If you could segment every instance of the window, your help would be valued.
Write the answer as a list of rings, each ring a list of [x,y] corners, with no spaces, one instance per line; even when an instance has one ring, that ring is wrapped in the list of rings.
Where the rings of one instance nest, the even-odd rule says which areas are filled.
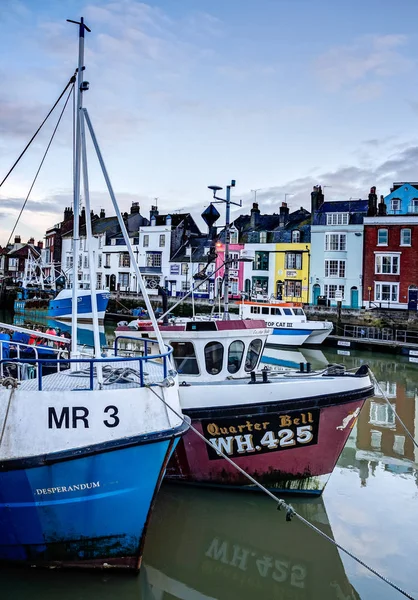
[[[71,255],[67,255],[66,260],[66,268],[68,269],[73,267],[73,256]]]
[[[379,254],[375,254],[375,274],[399,274],[399,255]]]
[[[268,288],[269,278],[267,277],[253,277],[252,280],[253,288],[252,292],[255,294],[267,294],[268,292]]]
[[[326,219],[327,225],[348,225],[349,223],[349,213],[327,213],[327,215]]]
[[[370,402],[369,423],[372,425],[383,427],[388,427],[390,428],[395,426],[395,415],[392,409],[388,405],[387,403],[382,404],[378,402],[372,401]],[[395,405],[393,405],[395,409],[396,411]]]
[[[159,237],[159,247],[165,247],[165,235],[163,234],[162,233]]]
[[[129,287],[129,273],[119,273],[119,276],[118,281],[121,287]]]
[[[301,269],[302,267],[302,253],[290,253],[286,252],[285,259],[285,268],[288,269]]]
[[[181,266],[181,274],[183,275],[187,275],[189,268],[189,264],[187,263],[182,263]]]
[[[182,281],[182,291],[186,292],[189,291],[190,287],[190,282],[188,281]]]
[[[125,268],[129,268],[130,266],[130,258],[129,253],[125,252],[119,254],[119,267]]]
[[[298,230],[294,230],[293,232],[292,230],[292,235],[291,240],[292,238],[292,243],[300,243],[300,231]]]
[[[345,285],[325,284],[324,287],[324,292],[325,296],[329,299],[335,299],[336,297],[336,293],[337,291],[341,293],[341,297],[342,298],[338,298],[339,294],[337,294],[337,300],[338,299],[344,299],[345,295]]]
[[[408,207],[408,212],[411,213],[418,213],[418,200],[417,198],[413,198],[415,199],[412,199],[411,203]]]
[[[216,375],[222,371],[224,351],[223,345],[220,342],[215,341],[207,343],[204,350],[205,358],[206,369],[209,374]]]
[[[239,253],[235,252],[231,252],[230,255],[230,259],[234,262],[231,262],[230,267],[230,269],[238,270],[239,268],[238,260],[240,256]]]
[[[375,301],[398,302],[399,284],[387,283],[380,283],[375,282]]]
[[[238,281],[234,279],[231,279],[230,282],[230,295],[237,296],[239,292],[238,287]],[[202,287],[199,287],[199,290],[202,291]]]
[[[245,364],[245,371],[249,372],[255,369],[257,365],[262,349],[263,345],[261,339],[255,339],[251,341],[248,349]]]
[[[232,227],[230,229],[230,243],[233,244],[238,244],[238,231],[236,228]]]
[[[272,315],[281,316],[282,314],[281,309],[279,308],[271,308],[271,313]]]
[[[105,253],[105,267],[110,267],[110,262],[111,256],[108,252],[106,255]]]
[[[169,342],[173,349],[173,356],[176,368],[179,374],[196,375],[200,374],[194,346],[192,342]]]
[[[88,268],[89,265],[88,260],[88,255],[85,255],[84,258],[84,268]]]
[[[302,281],[290,280],[285,280],[285,296],[287,296],[299,298],[302,296]]]
[[[78,269],[81,269],[82,267],[82,257],[83,256],[79,255],[78,260]]]
[[[400,244],[402,246],[411,246],[411,229],[401,229]]]
[[[146,255],[146,266],[149,267],[161,267],[161,253],[159,252],[147,252]]]
[[[370,444],[372,448],[376,450],[380,450],[381,446],[382,432],[377,430],[372,430],[370,431],[371,435],[371,439]]]
[[[259,235],[260,243],[266,243],[267,241],[267,232],[265,231],[261,231]]]
[[[143,247],[148,247],[149,245],[149,235],[147,234],[143,236]]]
[[[391,201],[391,211],[395,212],[393,213],[400,212],[401,206],[401,200],[398,198],[393,198]]]
[[[327,233],[325,236],[325,251],[346,251],[346,234],[335,234]]]
[[[252,314],[260,314],[260,307],[256,306],[251,306],[251,309],[250,310]]]
[[[378,240],[377,245],[388,245],[388,229],[378,229]]]
[[[395,453],[400,455],[403,456],[405,452],[405,436],[401,435],[394,435],[394,438],[393,449]]]
[[[96,276],[96,288],[100,290],[101,288],[102,290],[102,273],[97,273]]]
[[[255,258],[253,264],[253,269],[256,270],[268,270],[269,268],[269,254],[266,252],[255,252]]]
[[[231,343],[229,347],[228,354],[228,363],[227,367],[229,373],[233,374],[239,371],[242,362],[245,346],[242,341],[237,340]]]
[[[98,254],[98,268],[101,268],[102,266],[102,254]]]
[[[270,314],[269,312],[269,308],[267,307],[262,307],[261,312],[261,314],[265,315],[269,315]]]
[[[338,277],[345,278],[345,266],[346,260],[325,260],[325,277]]]
[[[98,239],[98,248],[100,249],[102,248],[103,236],[99,236]]]

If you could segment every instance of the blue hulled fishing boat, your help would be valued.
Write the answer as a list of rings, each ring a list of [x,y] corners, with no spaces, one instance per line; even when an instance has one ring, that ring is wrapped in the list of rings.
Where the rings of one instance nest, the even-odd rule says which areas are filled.
[[[34,349],[32,358],[22,358],[25,344],[21,342],[17,356],[10,358],[11,343],[5,333],[0,341],[0,560],[39,566],[55,565],[93,567],[115,566],[136,569],[140,566],[145,533],[155,499],[169,459],[179,438],[188,427],[181,415],[177,377],[171,361],[172,349],[164,344],[157,327],[151,305],[146,307],[156,328],[157,341],[141,340],[138,355],[125,357],[116,343],[113,355],[102,356],[98,326],[100,307],[94,290],[89,295],[93,320],[94,353],[83,354],[77,345],[78,299],[79,294],[77,272],[74,268],[72,276],[72,329],[71,352],[67,340],[43,333],[38,334],[55,344],[55,357],[46,359]],[[89,88],[83,80],[84,64],[84,34],[89,31],[82,18],[79,24],[79,56],[76,87],[77,92],[74,197],[74,265],[78,264],[79,199],[82,164],[87,236],[92,238],[85,138],[85,121],[90,130],[132,263],[136,264],[126,229],[109,180],[87,111],[82,106],[83,93]],[[90,281],[96,281],[94,253],[89,249]],[[137,278],[145,300],[150,304],[138,267]]]

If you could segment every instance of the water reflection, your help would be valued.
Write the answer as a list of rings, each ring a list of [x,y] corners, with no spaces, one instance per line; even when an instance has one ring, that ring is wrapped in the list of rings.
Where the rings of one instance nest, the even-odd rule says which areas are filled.
[[[301,600],[316,598],[327,600],[342,598],[354,599],[360,598],[348,580],[337,549],[297,520],[287,523],[283,512],[278,512],[272,500],[253,493],[243,494],[164,485],[160,492],[147,536],[142,569],[139,578],[118,576],[114,573],[96,574],[73,574],[45,571],[0,570],[0,588],[11,592],[9,597],[39,599],[59,598],[64,600],[120,598],[124,600],[210,600],[242,600],[258,598]],[[321,499],[293,502],[295,509],[329,535],[333,535],[324,503]]]

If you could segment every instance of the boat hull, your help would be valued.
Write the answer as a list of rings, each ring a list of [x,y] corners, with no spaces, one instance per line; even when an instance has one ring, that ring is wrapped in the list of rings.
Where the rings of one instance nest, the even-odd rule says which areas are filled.
[[[183,408],[184,413],[191,416],[193,425],[205,438],[213,443],[250,475],[267,488],[278,493],[292,493],[312,495],[320,495],[324,489],[366,398],[373,391],[369,388],[331,400],[327,397],[306,399],[298,405],[298,400],[270,404],[262,403],[237,407],[232,411],[226,407],[196,412]],[[193,432],[189,431],[181,441],[168,465],[167,478],[173,481],[215,486],[221,486],[251,490],[257,488],[220,456]]]
[[[154,501],[162,479],[167,462],[186,426],[182,425],[175,430],[142,436],[128,447],[103,449],[83,457],[83,450],[74,451],[74,458],[54,461],[53,455],[43,457],[39,465],[28,468],[16,468],[0,473],[0,561],[39,566],[52,566],[98,568],[108,566],[138,570],[141,563],[143,542]]]
[[[300,347],[308,338],[312,330],[306,330],[298,328],[285,328],[275,327],[272,332],[267,339],[267,344],[271,345],[290,346]]]
[[[60,294],[55,299],[50,301],[48,307],[47,316],[54,319],[71,320],[72,316],[72,299],[71,295],[62,295]],[[78,297],[77,313],[80,321],[90,320],[93,318],[91,296],[91,292],[80,294]],[[103,320],[104,318],[110,296],[108,292],[96,291],[98,315],[99,320]]]

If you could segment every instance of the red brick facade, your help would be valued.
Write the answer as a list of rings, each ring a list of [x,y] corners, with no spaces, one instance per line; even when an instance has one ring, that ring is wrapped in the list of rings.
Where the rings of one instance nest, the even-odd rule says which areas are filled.
[[[418,217],[396,216],[371,217],[364,219],[364,257],[363,276],[364,303],[367,307],[370,301],[385,308],[408,308],[413,309],[418,295]],[[413,287],[417,288],[415,293]]]

